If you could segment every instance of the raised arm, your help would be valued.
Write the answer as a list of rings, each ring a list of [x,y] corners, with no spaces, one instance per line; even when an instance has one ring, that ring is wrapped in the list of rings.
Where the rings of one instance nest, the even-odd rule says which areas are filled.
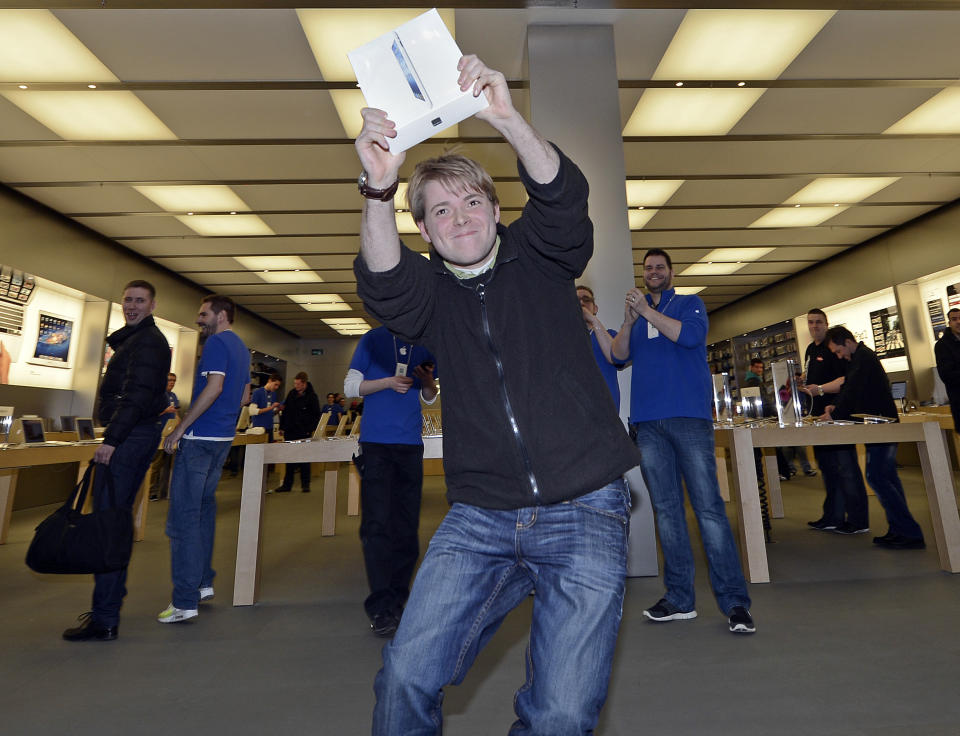
[[[405,159],[405,153],[393,154],[388,149],[387,139],[396,137],[396,126],[382,109],[364,108],[361,112],[364,121],[362,129],[354,145],[366,176],[367,187],[386,191],[398,181],[400,167]],[[368,268],[375,273],[390,270],[399,263],[401,246],[395,218],[395,211],[392,196],[387,202],[364,197],[361,225],[361,254]]]
[[[486,95],[489,106],[476,114],[477,118],[486,121],[500,133],[515,151],[527,172],[534,181],[543,184],[553,181],[559,170],[559,157],[554,149],[523,117],[513,106],[511,95],[505,77],[501,72],[490,69],[476,55],[465,55],[458,63],[460,90],[465,91],[472,87],[474,96]]]

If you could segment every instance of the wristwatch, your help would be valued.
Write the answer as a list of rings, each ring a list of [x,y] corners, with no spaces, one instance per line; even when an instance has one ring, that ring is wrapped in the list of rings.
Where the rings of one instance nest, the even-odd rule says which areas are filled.
[[[366,171],[362,170],[358,178],[358,187],[360,194],[367,198],[384,202],[388,202],[394,197],[399,185],[399,179],[395,180],[392,185],[384,189],[376,189],[367,185],[368,175]]]

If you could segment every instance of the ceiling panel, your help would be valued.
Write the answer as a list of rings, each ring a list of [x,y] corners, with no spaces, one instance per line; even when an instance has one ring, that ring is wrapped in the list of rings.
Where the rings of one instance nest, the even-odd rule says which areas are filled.
[[[207,139],[279,139],[288,138],[311,139],[346,138],[346,133],[327,90],[263,90],[241,91],[207,90],[177,90],[173,91],[140,91],[137,96],[182,139],[198,140]]]
[[[337,293],[362,314],[352,267],[358,247],[360,201],[354,184],[360,167],[293,9],[228,9],[147,9],[80,8],[55,13],[181,140],[172,142],[75,144],[61,141],[49,130],[0,97],[0,182],[43,184],[19,188],[23,193],[208,288],[234,294],[247,308],[301,336],[328,337],[335,334],[285,294]],[[626,177],[686,180],[643,229],[630,233],[635,274],[647,247],[667,247],[681,266],[702,259],[716,247],[763,247],[775,250],[730,276],[677,278],[677,284],[708,286],[702,296],[710,309],[729,303],[960,197],[960,136],[877,138],[884,129],[943,88],[928,80],[960,78],[960,11],[839,11],[726,136],[629,139],[623,146]],[[621,123],[629,118],[686,12],[683,8],[654,9],[545,7],[500,10],[479,3],[456,11],[457,39],[462,49],[475,52],[514,82],[513,97],[519,110],[530,106],[524,55],[528,24],[610,25],[615,41]],[[277,233],[271,237],[201,237],[131,188],[130,184],[226,184]],[[816,228],[755,229],[747,226],[821,175],[867,176],[885,173],[902,177],[897,182]],[[407,178],[417,160],[455,149],[482,162],[497,181],[505,224],[513,221],[526,200],[513,152],[486,122],[465,120],[456,139],[435,140],[419,146],[404,162],[400,177]],[[268,284],[237,264],[234,255],[298,255],[325,280],[315,284]],[[416,233],[401,238],[419,253],[428,248]]]
[[[322,78],[294,10],[172,9],[105,10],[98,8],[86,10],[62,10],[56,12],[57,17],[121,79],[127,81],[241,81],[318,80]]]

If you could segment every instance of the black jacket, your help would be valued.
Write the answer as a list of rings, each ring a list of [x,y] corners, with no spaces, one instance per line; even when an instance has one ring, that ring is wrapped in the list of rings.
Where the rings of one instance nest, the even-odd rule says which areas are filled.
[[[946,388],[956,431],[960,434],[960,340],[948,328],[935,345],[935,351],[937,370]]]
[[[588,184],[578,168],[561,153],[561,166],[555,181],[545,184],[534,183],[520,165],[520,174],[530,198],[521,217],[508,227],[498,226],[500,245],[493,270],[461,282],[448,271],[435,251],[430,262],[404,247],[399,264],[388,272],[372,273],[360,256],[355,261],[358,289],[367,309],[397,335],[424,345],[443,367],[443,451],[448,500],[494,509],[509,509],[568,500],[599,489],[639,464],[639,455],[629,438],[596,363],[575,290],[574,279],[581,274],[593,253],[593,229],[587,213]]]
[[[159,420],[159,415],[167,406],[166,388],[171,356],[169,344],[156,325],[152,316],[148,315],[136,325],[123,327],[107,337],[107,342],[114,351],[99,389],[99,421],[106,426],[104,444],[118,446],[126,437],[132,428],[141,424]]]
[[[897,419],[898,414],[885,371],[875,353],[860,342],[851,358],[843,386],[835,402],[835,409],[832,413],[833,419],[849,419],[851,414],[860,413]]]
[[[319,399],[310,382],[301,396],[294,388],[289,392],[284,402],[284,406],[280,416],[279,426],[284,435],[284,440],[295,440],[311,438],[319,422],[321,416]]]

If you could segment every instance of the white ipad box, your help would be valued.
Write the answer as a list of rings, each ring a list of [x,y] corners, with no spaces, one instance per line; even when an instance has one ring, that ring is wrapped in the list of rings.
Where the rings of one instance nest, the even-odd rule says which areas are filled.
[[[457,82],[459,74],[457,66],[462,54],[435,8],[347,54],[368,106],[384,110],[397,127],[397,137],[387,140],[392,153],[400,153],[486,108],[488,103],[484,94],[474,98],[472,88],[462,93]]]

